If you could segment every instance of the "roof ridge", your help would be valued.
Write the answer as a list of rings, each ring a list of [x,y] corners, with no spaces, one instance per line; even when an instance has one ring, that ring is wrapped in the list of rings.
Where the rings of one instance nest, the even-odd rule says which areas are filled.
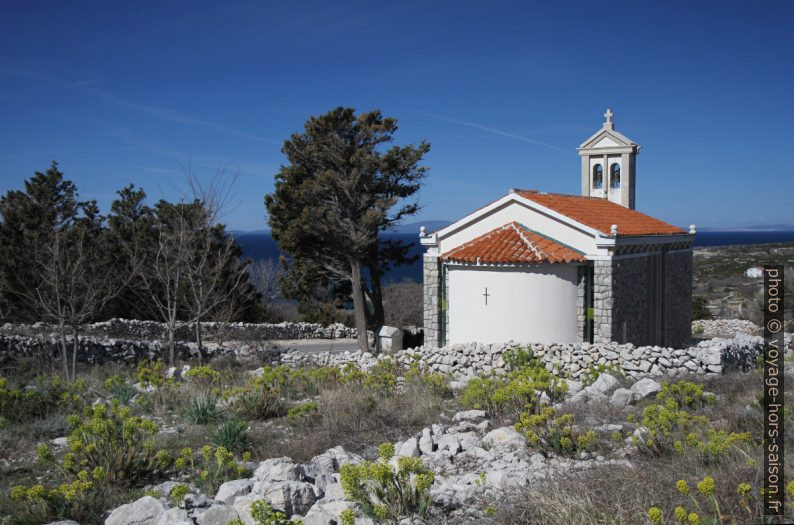
[[[523,227],[521,224],[516,221],[512,221],[510,224],[514,229],[521,239],[527,246],[527,247],[533,251],[538,258],[542,258],[545,254],[534,242],[526,238],[524,234]]]

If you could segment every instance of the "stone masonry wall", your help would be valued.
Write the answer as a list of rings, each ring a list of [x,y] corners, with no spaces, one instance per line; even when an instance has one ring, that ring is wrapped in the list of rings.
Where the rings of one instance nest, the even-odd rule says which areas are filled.
[[[587,266],[581,265],[577,267],[577,278],[576,317],[577,342],[583,342],[584,338],[584,334],[586,317],[586,278]]]
[[[440,284],[440,261],[438,257],[424,253],[423,260],[423,312],[424,336],[425,346],[430,347],[435,347],[439,345],[440,327],[440,318],[439,318],[441,299],[440,293],[441,289]]]
[[[589,369],[602,365],[614,373],[637,379],[649,377],[673,377],[691,374],[720,374],[754,369],[759,352],[763,352],[763,338],[740,333],[731,339],[718,338],[702,341],[695,346],[677,349],[654,346],[635,347],[631,344],[608,343],[604,344],[575,343],[571,344],[525,344],[513,342],[496,344],[459,344],[436,348],[421,347],[400,351],[390,355],[375,356],[369,353],[354,352],[334,353],[310,353],[291,351],[280,355],[281,362],[294,367],[320,365],[325,366],[342,366],[351,363],[368,370],[383,358],[392,358],[406,366],[416,363],[421,367],[450,376],[460,386],[475,377],[492,374],[502,375],[510,371],[503,354],[518,347],[531,347],[534,355],[542,360],[549,371],[576,380]],[[791,352],[791,336],[786,336],[787,353]]]
[[[666,278],[665,329],[666,335],[664,344],[677,347],[682,345],[689,341],[692,335],[692,249],[667,253]]]
[[[612,340],[612,262],[608,260],[607,261],[597,260],[594,263],[594,276],[593,280],[594,296],[594,343],[611,342]]]
[[[631,343],[637,345],[648,344],[648,297],[649,283],[648,266],[649,260],[647,256],[619,257],[612,260],[612,309],[611,340],[621,343]]]
[[[240,323],[201,322],[202,337],[208,341],[229,340],[278,340],[356,338],[356,330],[339,323],[326,326],[316,323],[292,322],[272,323]],[[84,325],[81,332],[86,335],[137,340],[154,340],[166,338],[167,332],[165,324],[154,321],[131,320],[115,318],[111,320]],[[38,323],[31,325],[21,325],[8,323],[0,328],[0,334],[29,335],[55,334],[58,329],[53,325]],[[175,336],[180,341],[193,341],[195,336],[193,322],[176,329]]]

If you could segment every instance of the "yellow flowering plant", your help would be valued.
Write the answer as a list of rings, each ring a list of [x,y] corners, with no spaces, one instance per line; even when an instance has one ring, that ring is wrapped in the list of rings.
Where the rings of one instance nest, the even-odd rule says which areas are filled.
[[[385,442],[379,448],[379,459],[375,461],[343,465],[340,471],[341,483],[346,497],[358,503],[362,513],[378,522],[395,522],[407,517],[428,517],[432,502],[429,492],[430,487],[434,481],[434,474],[423,465],[421,458],[411,457],[398,457],[396,469],[390,463],[394,455],[394,445]]]
[[[520,414],[519,420],[515,425],[515,429],[524,434],[530,444],[537,447],[546,452],[553,452],[557,454],[570,456],[578,452],[592,450],[597,443],[598,435],[594,430],[583,432],[575,427],[573,423],[574,416],[570,413],[557,416],[554,407],[545,407],[537,414]]]

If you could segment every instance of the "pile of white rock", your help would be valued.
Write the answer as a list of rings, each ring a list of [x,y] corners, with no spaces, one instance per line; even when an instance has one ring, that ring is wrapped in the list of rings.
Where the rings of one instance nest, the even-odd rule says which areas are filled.
[[[694,336],[710,338],[716,337],[731,338],[738,334],[757,335],[762,335],[762,331],[760,327],[748,320],[734,319],[715,319],[713,320],[696,320],[692,322],[692,332]]]
[[[189,487],[190,492],[176,506],[169,498],[170,491],[179,483],[171,481],[150,488],[147,492],[156,492],[160,497],[149,495],[112,510],[104,525],[226,525],[233,520],[240,519],[245,525],[257,525],[251,515],[251,508],[254,502],[262,500],[270,503],[273,508],[291,517],[299,517],[308,525],[324,525],[339,521],[342,511],[356,507],[353,502],[345,500],[344,493],[339,482],[339,470],[343,464],[363,462],[364,458],[336,446],[303,465],[286,457],[269,459],[256,465],[251,478],[233,480],[222,484],[214,496],[208,497],[194,487]],[[355,523],[370,525],[373,521],[366,518],[358,518]]]

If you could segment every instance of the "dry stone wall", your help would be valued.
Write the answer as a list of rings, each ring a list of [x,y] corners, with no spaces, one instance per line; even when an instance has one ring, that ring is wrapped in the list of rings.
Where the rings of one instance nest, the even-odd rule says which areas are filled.
[[[699,342],[696,346],[680,349],[652,346],[636,347],[631,344],[604,343],[598,344],[581,343],[567,344],[525,344],[514,342],[495,344],[459,344],[437,348],[420,347],[401,351],[389,356],[376,356],[370,353],[353,352],[335,353],[308,353],[291,351],[281,355],[281,362],[295,367],[316,365],[325,366],[345,366],[348,362],[369,370],[379,359],[390,357],[407,366],[415,363],[431,370],[451,376],[454,381],[464,382],[481,375],[493,373],[499,375],[505,374],[510,370],[505,360],[505,353],[519,347],[531,347],[534,354],[544,362],[547,369],[576,380],[590,369],[601,367],[634,379],[661,377],[672,377],[690,374],[720,374],[753,369],[756,364],[759,353],[763,351],[763,338],[738,333],[733,339],[717,338]],[[786,341],[788,352],[791,348],[791,337],[787,336]]]
[[[201,322],[202,337],[207,340],[279,340],[356,338],[356,329],[338,323],[327,326],[315,323],[294,322],[270,323],[239,323]],[[91,336],[139,340],[153,340],[162,339],[167,336],[166,326],[162,323],[151,321],[131,320],[115,318],[107,321],[90,324],[83,327],[82,332]],[[7,324],[0,328],[0,333],[36,335],[43,334],[54,334],[58,330],[55,326],[41,323],[30,325],[17,325]],[[175,336],[179,341],[194,341],[195,327],[192,322],[176,330]]]

